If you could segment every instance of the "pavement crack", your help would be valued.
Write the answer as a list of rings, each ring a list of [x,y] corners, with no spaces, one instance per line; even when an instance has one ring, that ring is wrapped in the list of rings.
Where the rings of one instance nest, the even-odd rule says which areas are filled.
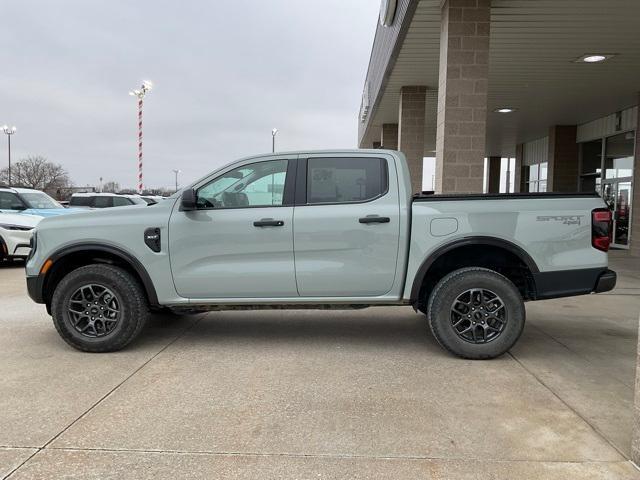
[[[617,460],[570,460],[511,458],[504,459],[480,457],[459,456],[423,455],[402,455],[386,454],[374,455],[342,453],[304,453],[282,452],[264,452],[222,451],[162,449],[144,449],[85,447],[52,447],[45,450],[50,451],[87,452],[149,454],[220,456],[273,457],[302,458],[341,459],[386,460],[427,460],[450,461],[480,461],[490,463],[541,463],[582,464],[600,464],[621,463],[626,461],[625,459]]]
[[[55,435],[42,446],[37,448],[37,450],[24,461],[5,476],[3,480],[8,479],[24,465],[35,456],[43,450],[48,448],[50,444],[71,428],[79,421],[86,416],[100,404],[114,393],[124,384],[133,377],[157,357],[184,336],[198,324],[203,317],[199,317],[178,333],[178,335],[165,345],[148,359],[105,394],[96,401],[86,410],[68,425]]]
[[[543,386],[564,405],[577,416],[581,419],[600,437],[616,451],[621,455],[623,459],[629,459],[625,453],[616,445],[610,440],[594,425],[584,416],[566,401],[549,385],[531,370],[525,366],[523,362],[518,359],[512,352],[507,352],[508,355]]]
[[[533,328],[560,345],[573,354],[590,365],[591,365],[597,368],[599,366],[593,362],[587,357],[579,353],[561,341],[538,326],[533,326]],[[614,375],[610,375],[610,378],[612,378],[619,383],[633,391],[634,390],[634,386],[626,383]]]
[[[3,480],[7,479],[11,476],[36,455],[41,451],[41,448],[38,448],[37,450],[30,455],[22,462],[5,476],[4,475]]]

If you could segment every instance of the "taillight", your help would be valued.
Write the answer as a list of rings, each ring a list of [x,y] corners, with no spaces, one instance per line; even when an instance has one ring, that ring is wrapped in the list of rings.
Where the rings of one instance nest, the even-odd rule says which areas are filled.
[[[592,210],[592,246],[597,249],[606,252],[609,250],[612,238],[612,212],[607,208],[601,208]]]

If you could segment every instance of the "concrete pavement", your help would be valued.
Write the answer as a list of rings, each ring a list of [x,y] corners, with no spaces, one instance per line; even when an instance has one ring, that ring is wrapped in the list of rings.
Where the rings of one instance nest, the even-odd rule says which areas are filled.
[[[439,348],[429,334],[423,316],[407,308],[372,308],[360,311],[217,312],[193,317],[155,316],[140,340],[124,351],[113,354],[84,354],[71,349],[59,338],[44,308],[27,299],[22,267],[0,268],[0,478],[9,475],[11,479],[44,478],[393,478],[640,478],[629,459],[640,286],[637,267],[615,254],[623,272],[619,290],[606,295],[580,297],[527,304],[528,319],[522,339],[512,353],[494,361],[474,362],[453,358]]]

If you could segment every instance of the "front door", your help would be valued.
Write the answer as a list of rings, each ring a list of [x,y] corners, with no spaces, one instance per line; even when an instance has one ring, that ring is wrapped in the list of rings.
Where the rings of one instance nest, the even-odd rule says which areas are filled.
[[[282,157],[236,166],[196,187],[197,211],[180,211],[176,205],[169,224],[169,243],[171,268],[177,292],[184,297],[195,299],[236,298],[265,298],[297,296],[293,254],[293,193],[295,158]]]
[[[400,227],[399,197],[395,166],[386,159],[354,155],[350,157],[334,157],[321,154],[300,159],[297,173],[294,242],[297,285],[301,297],[339,297],[380,296],[389,292],[394,284],[398,254]]]

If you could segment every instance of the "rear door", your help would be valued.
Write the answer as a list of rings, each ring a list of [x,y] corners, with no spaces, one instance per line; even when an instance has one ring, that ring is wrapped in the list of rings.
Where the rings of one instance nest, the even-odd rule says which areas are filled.
[[[296,205],[294,215],[294,245],[297,287],[301,297],[328,297],[380,296],[390,292],[394,282],[398,255],[400,207],[395,163],[387,158],[354,153],[349,155],[336,155],[318,154],[299,159],[296,186]]]

